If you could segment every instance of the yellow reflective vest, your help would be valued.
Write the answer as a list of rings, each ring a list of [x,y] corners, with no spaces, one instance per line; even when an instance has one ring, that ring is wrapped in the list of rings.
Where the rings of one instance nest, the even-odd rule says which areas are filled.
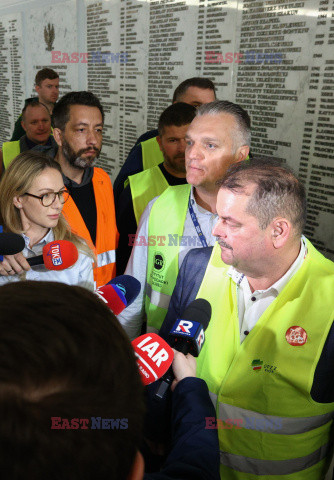
[[[148,233],[148,258],[145,309],[147,317],[147,325],[159,329],[166,315],[171,296],[175,285],[179,269],[178,263],[179,249],[179,245],[177,241],[173,241],[174,237],[179,238],[183,235],[184,225],[188,207],[188,203],[191,189],[191,185],[187,185],[172,186],[166,189],[162,195],[156,200],[152,207],[149,218]]]
[[[228,266],[221,261],[219,244],[215,245],[197,296],[208,300],[212,307],[211,320],[206,332],[206,340],[197,363],[197,375],[207,382],[211,396],[216,405],[217,423],[209,419],[206,428],[218,427],[221,453],[221,478],[225,480],[252,480],[256,479],[295,480],[319,480],[324,478],[327,467],[334,403],[321,404],[313,400],[310,393],[313,382],[314,373],[334,318],[333,292],[334,288],[334,264],[322,255],[307,241],[308,252],[303,264],[263,314],[241,345],[240,340],[236,285],[227,274]],[[290,327],[302,327],[307,333],[306,344],[294,346],[287,342],[286,335]]]
[[[3,162],[5,169],[7,169],[12,160],[18,155],[20,154],[20,141],[18,140],[16,141],[4,142],[2,148],[3,158]]]
[[[157,141],[157,137],[152,138],[145,141],[141,142],[142,152],[143,170],[151,168],[163,162],[164,160],[163,155],[160,149],[160,147]]]
[[[130,176],[129,180],[134,212],[137,224],[138,225],[141,216],[149,201],[163,193],[169,185],[158,165],[137,174]]]

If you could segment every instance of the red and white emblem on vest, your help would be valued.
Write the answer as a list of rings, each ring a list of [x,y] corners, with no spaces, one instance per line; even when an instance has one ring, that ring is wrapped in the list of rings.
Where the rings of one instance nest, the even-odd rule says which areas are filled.
[[[307,340],[307,334],[305,330],[301,327],[297,326],[291,326],[286,332],[286,339],[289,344],[293,346],[301,346],[305,344]]]

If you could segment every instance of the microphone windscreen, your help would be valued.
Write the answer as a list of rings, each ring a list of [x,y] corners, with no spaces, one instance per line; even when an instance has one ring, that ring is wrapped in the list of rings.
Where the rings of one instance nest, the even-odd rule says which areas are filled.
[[[161,337],[154,333],[147,333],[139,337],[132,341],[133,346],[140,374],[144,385],[149,385],[162,377],[167,371],[171,365],[174,357],[174,353],[171,347]]]
[[[181,316],[182,319],[185,320],[195,321],[201,324],[205,331],[210,321],[212,309],[210,303],[206,300],[201,298],[197,298],[190,303],[185,309]]]
[[[50,270],[63,270],[68,268],[74,265],[78,259],[78,251],[75,245],[71,242],[67,240],[58,240],[46,244],[43,248],[43,259],[45,267]]]
[[[25,243],[24,239],[21,235],[13,233],[7,232],[3,233],[0,233],[0,255],[13,255],[22,251],[25,247]]]
[[[112,311],[116,315],[120,314],[124,309],[127,305],[125,297],[120,289],[116,285],[112,285],[109,283],[105,285],[98,288],[95,292],[107,305]]]
[[[116,285],[123,294],[126,300],[126,306],[128,306],[136,299],[139,294],[141,286],[140,282],[132,276],[128,275],[120,275],[111,280],[107,285]]]

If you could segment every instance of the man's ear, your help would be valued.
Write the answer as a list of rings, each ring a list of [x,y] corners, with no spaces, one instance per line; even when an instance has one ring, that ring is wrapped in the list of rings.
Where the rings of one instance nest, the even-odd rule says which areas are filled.
[[[142,480],[144,476],[144,460],[142,454],[138,451],[137,451],[131,470],[127,476],[127,480]]]
[[[62,131],[58,128],[53,128],[53,136],[55,140],[59,147],[62,146]]]
[[[290,222],[285,218],[277,218],[272,221],[270,226],[271,230],[271,235],[272,243],[275,249],[283,247],[287,242],[290,237],[292,227]]]
[[[163,152],[162,145],[162,140],[159,134],[156,138],[157,141],[159,145],[161,152]]]
[[[39,93],[40,87],[37,85],[35,85],[35,90],[37,93],[38,95]]]
[[[26,128],[23,120],[21,120],[21,125],[25,132],[26,132]]]
[[[241,161],[246,160],[249,154],[249,146],[245,145],[238,148],[235,155],[236,162],[240,162]]]

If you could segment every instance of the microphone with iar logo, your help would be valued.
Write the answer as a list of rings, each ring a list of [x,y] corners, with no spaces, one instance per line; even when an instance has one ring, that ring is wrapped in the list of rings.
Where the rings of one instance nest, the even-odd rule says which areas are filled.
[[[171,365],[174,357],[174,353],[171,347],[167,343],[167,342],[155,333],[147,333],[132,341],[132,345],[134,349],[137,363],[139,370],[144,385],[148,385],[158,380],[167,372]]]

